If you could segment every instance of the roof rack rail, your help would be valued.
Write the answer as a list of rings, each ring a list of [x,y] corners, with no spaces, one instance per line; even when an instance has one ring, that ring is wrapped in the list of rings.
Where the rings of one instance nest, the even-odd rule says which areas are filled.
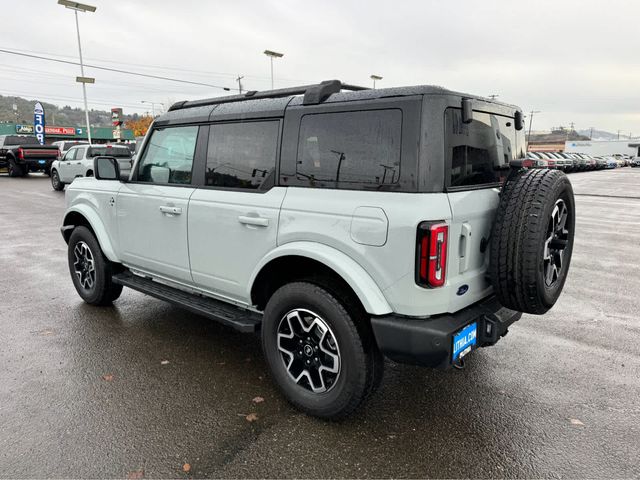
[[[303,104],[306,105],[318,104],[324,102],[331,94],[340,92],[342,90],[358,91],[363,90],[368,90],[367,87],[345,84],[338,80],[329,80],[316,84],[263,91],[249,91],[243,94],[211,98],[207,99],[190,101],[179,101],[170,106],[169,111],[211,105],[269,98],[281,98],[296,95],[304,95]]]

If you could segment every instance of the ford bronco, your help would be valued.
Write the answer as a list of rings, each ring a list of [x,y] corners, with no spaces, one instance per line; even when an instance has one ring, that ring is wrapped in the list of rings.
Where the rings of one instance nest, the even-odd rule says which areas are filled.
[[[526,159],[522,111],[515,106],[430,86],[369,90],[333,80],[314,85],[177,103],[153,122],[128,179],[121,181],[116,158],[96,157],[93,178],[78,178],[68,187],[62,233],[68,245],[68,267],[77,292],[90,305],[108,305],[119,297],[124,286],[173,303],[241,331],[260,332],[264,355],[274,381],[293,406],[320,418],[341,418],[352,412],[381,385],[384,358],[436,368],[460,367],[474,349],[494,345],[524,313],[543,314],[556,303],[567,277],[574,239],[574,198],[570,182],[562,171],[537,167],[536,160]]]

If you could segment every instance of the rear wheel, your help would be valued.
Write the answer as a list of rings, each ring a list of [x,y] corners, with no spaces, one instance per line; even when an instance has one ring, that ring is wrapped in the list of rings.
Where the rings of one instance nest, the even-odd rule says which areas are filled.
[[[10,158],[9,157],[8,168],[8,173],[10,177],[19,177],[24,176],[24,172],[22,168],[18,165],[16,164],[14,159]]]
[[[54,170],[51,171],[51,178],[52,188],[57,191],[61,191],[63,190],[65,185],[60,179],[58,171],[54,169]]]
[[[295,282],[283,286],[274,293],[266,306],[262,328],[262,339],[263,349],[273,377],[289,402],[307,414],[326,419],[336,419],[344,417],[352,412],[367,398],[381,378],[383,365],[369,325],[364,319],[351,317],[349,306],[321,286],[306,282]]]
[[[570,263],[574,241],[575,211],[573,191],[567,176],[556,170],[533,169],[521,172],[507,182],[503,188],[496,218],[491,235],[490,266],[490,276],[496,294],[503,305],[515,310],[533,314],[543,314],[555,304],[564,286]]]
[[[97,240],[93,234],[87,227],[79,226],[74,229],[70,237],[68,247],[68,264],[74,285],[81,298],[86,302],[93,305],[108,305],[120,296],[123,286],[112,282],[112,277],[114,266],[103,254]]]

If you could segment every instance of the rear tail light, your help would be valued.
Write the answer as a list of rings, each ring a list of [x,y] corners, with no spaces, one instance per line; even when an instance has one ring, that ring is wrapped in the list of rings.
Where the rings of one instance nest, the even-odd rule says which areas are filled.
[[[24,159],[24,152],[22,148],[18,148],[17,151],[17,155],[18,159]]]
[[[416,283],[421,286],[429,288],[435,288],[442,287],[446,281],[446,268],[448,237],[448,224],[440,222],[435,223],[429,222],[421,222],[418,227],[417,232],[416,255]]]

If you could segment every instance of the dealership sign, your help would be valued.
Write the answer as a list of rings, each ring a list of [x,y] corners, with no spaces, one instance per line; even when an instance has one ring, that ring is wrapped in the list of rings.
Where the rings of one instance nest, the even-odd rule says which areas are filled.
[[[34,123],[35,135],[40,144],[44,146],[45,140],[45,114],[44,109],[41,103],[37,102],[34,107]]]
[[[33,134],[35,128],[31,125],[25,125],[17,124],[16,127],[16,133],[21,134]]]

